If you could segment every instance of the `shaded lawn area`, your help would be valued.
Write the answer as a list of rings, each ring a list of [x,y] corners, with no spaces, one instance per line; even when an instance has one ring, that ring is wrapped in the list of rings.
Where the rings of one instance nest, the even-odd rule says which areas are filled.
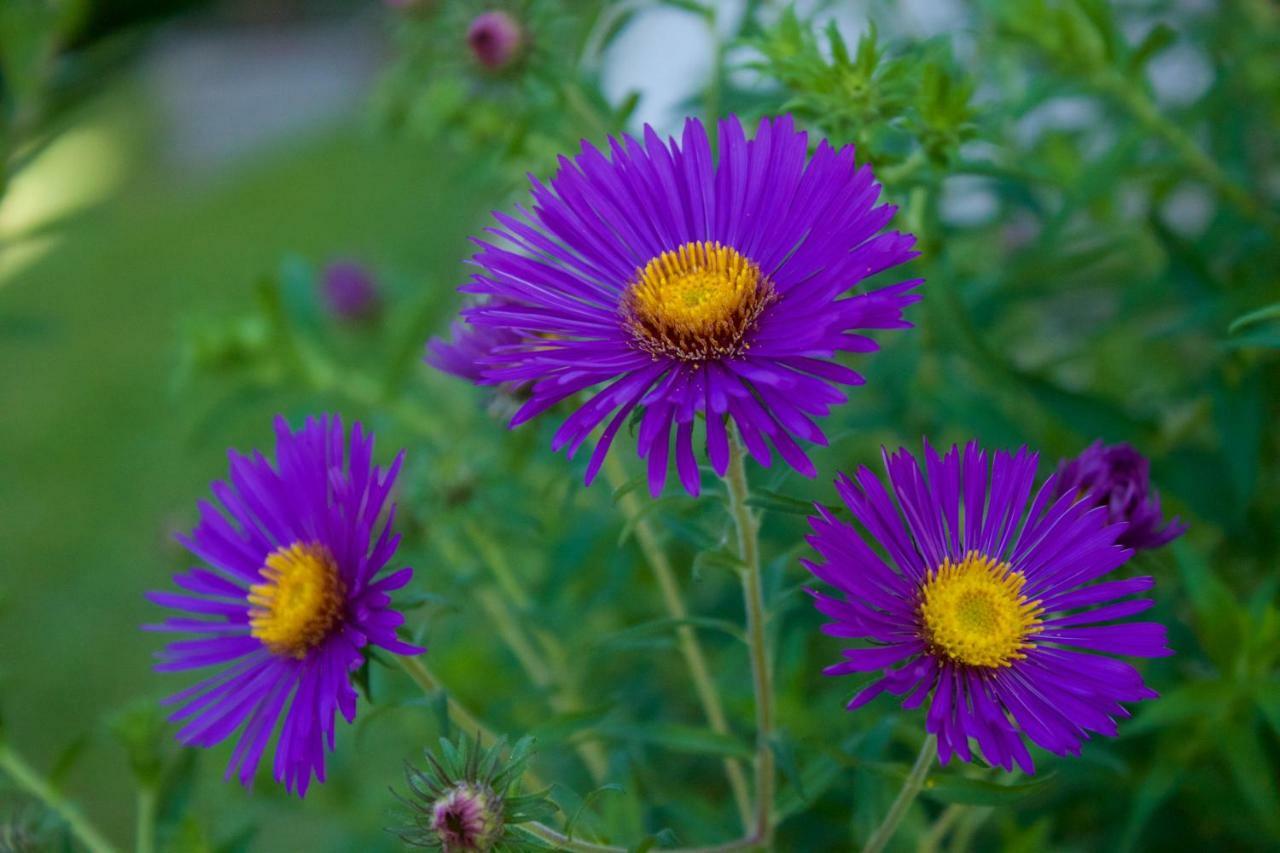
[[[466,231],[475,225],[474,204],[483,198],[420,146],[379,138],[360,121],[277,146],[219,177],[191,180],[158,168],[142,100],[127,82],[72,120],[97,122],[126,147],[125,180],[105,201],[46,227],[56,245],[0,285],[0,509],[0,694],[7,731],[34,764],[46,770],[73,739],[89,732],[89,748],[67,781],[69,790],[118,842],[132,840],[133,790],[122,751],[101,727],[101,716],[135,698],[176,690],[185,679],[152,674],[149,663],[162,638],[137,629],[160,614],[141,595],[164,582],[181,558],[166,537],[173,527],[189,523],[210,479],[225,472],[225,447],[269,442],[270,400],[215,426],[206,440],[192,441],[193,427],[211,403],[171,392],[181,319],[186,315],[235,315],[249,306],[256,277],[275,269],[283,252],[295,252],[319,264],[336,254],[359,257],[414,284],[426,278],[442,289],[460,280]]]

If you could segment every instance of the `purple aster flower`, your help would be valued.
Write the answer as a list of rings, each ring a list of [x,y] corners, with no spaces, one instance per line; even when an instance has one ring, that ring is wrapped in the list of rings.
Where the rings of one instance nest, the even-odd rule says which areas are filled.
[[[503,11],[488,11],[477,16],[469,25],[466,36],[468,45],[475,59],[486,68],[493,70],[500,70],[509,66],[518,58],[524,39],[523,31],[519,23],[509,14]]]
[[[322,278],[322,296],[330,312],[339,319],[350,321],[364,321],[376,316],[381,307],[381,298],[374,278],[367,268],[360,264],[346,261],[330,263],[324,270]]]
[[[394,508],[387,500],[403,456],[385,470],[372,465],[373,437],[356,424],[348,441],[339,417],[323,416],[293,433],[283,418],[276,418],[276,465],[257,452],[251,457],[230,453],[230,482],[215,482],[211,488],[221,507],[201,501],[199,522],[190,536],[179,536],[181,543],[205,564],[173,577],[184,592],[150,592],[151,602],[185,613],[146,629],[194,634],[198,638],[172,642],[159,656],[158,671],[217,668],[212,675],[165,701],[178,707],[171,719],[184,724],[177,737],[188,745],[210,747],[241,731],[226,774],[248,785],[283,715],[275,752],[274,778],[304,796],[313,774],[323,782],[325,750],[334,748],[335,710],[349,722],[355,717],[357,697],[350,674],[363,663],[362,649],[371,644],[398,654],[419,654],[424,650],[396,639],[404,616],[390,608],[389,593],[410,581],[413,569],[403,568],[377,579],[394,553],[400,537],[390,532]]]
[[[845,660],[824,671],[829,675],[879,671],[879,676],[847,705],[852,711],[885,691],[904,697],[903,708],[914,708],[931,697],[925,728],[936,736],[939,760],[972,760],[970,741],[975,740],[987,762],[1010,770],[1015,761],[1029,774],[1035,770],[1023,736],[1053,754],[1077,754],[1090,732],[1115,736],[1117,719],[1130,716],[1121,703],[1156,697],[1133,666],[1105,655],[1153,657],[1171,654],[1162,624],[1116,621],[1150,608],[1152,600],[1127,598],[1153,588],[1152,577],[1098,581],[1127,561],[1133,552],[1115,543],[1125,524],[1109,522],[1106,511],[1069,496],[1056,497],[1056,474],[1031,497],[1038,456],[1025,450],[988,454],[972,443],[941,456],[925,443],[925,470],[906,449],[884,457],[893,496],[867,467],[835,481],[838,492],[865,535],[824,507],[810,520],[814,533],[808,540],[824,561],[803,561],[807,569],[840,592],[840,597],[813,592],[817,608],[832,620],[823,630],[830,635],[868,641],[843,652]]]
[[[585,142],[575,160],[563,159],[549,187],[533,179],[533,211],[520,207],[517,217],[496,212],[495,243],[483,242],[472,262],[481,269],[462,290],[490,298],[463,313],[475,326],[518,331],[518,342],[494,348],[484,365],[485,382],[532,382],[531,397],[511,420],[514,427],[581,391],[590,394],[554,435],[553,447],[573,454],[598,425],[605,424],[585,473],[591,483],[618,431],[637,407],[643,411],[636,438],[654,496],[663,490],[672,448],[680,481],[691,495],[700,491],[694,432],[701,422],[711,467],[722,475],[730,460],[726,420],[734,421],[751,456],[768,467],[774,448],[786,463],[810,477],[817,473],[796,438],[823,445],[825,437],[815,421],[847,398],[838,386],[862,384],[862,376],[834,359],[839,352],[867,353],[878,347],[859,330],[910,327],[901,316],[919,279],[856,295],[847,295],[862,279],[914,257],[912,235],[881,232],[895,208],[876,204],[880,189],[867,166],[856,167],[851,146],[837,151],[823,140],[810,158],[807,138],[787,117],[763,120],[749,142],[735,117],[720,123],[718,163],[700,122],[687,120],[681,141],[663,141],[646,126],[643,143],[628,136],[610,140],[610,157]]]
[[[1164,524],[1158,492],[1151,488],[1148,459],[1128,444],[1106,445],[1098,440],[1078,456],[1061,462],[1058,471],[1056,496],[1071,493],[1095,506],[1107,507],[1111,522],[1127,522],[1127,526],[1117,541],[1125,547],[1138,551],[1158,548],[1178,537],[1188,528],[1176,518]]]

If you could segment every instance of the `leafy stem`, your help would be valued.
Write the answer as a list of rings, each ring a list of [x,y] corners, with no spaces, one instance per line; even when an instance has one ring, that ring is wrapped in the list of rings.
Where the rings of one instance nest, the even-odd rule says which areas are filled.
[[[730,428],[730,459],[725,481],[729,497],[729,508],[737,533],[739,553],[743,566],[741,570],[756,711],[755,807],[754,834],[758,842],[766,848],[770,846],[773,834],[773,807],[775,776],[775,761],[772,744],[775,721],[775,706],[772,681],[772,662],[767,637],[767,613],[764,601],[762,575],[759,551],[759,520],[748,506],[749,490],[744,462],[745,452],[736,428]]]
[[[653,527],[634,493],[626,492],[617,497],[619,508],[633,526],[633,533],[644,557],[657,581],[665,607],[671,619],[677,622],[676,636],[705,716],[712,730],[719,734],[729,734],[729,726],[717,686],[711,674],[703,648],[693,627],[688,624],[689,614],[671,563]],[[738,759],[729,757],[724,760],[725,771],[745,829],[749,827],[752,812],[748,787],[743,767]],[[609,454],[604,463],[604,475],[616,494],[627,481],[626,468],[615,455]]]

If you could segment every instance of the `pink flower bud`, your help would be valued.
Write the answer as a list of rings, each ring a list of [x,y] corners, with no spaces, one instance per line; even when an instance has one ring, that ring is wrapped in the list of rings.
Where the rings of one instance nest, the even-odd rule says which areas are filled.
[[[502,11],[489,11],[480,15],[473,20],[467,31],[467,42],[472,53],[478,62],[487,68],[494,70],[500,70],[508,67],[516,60],[523,45],[524,38],[521,26],[511,15]]]

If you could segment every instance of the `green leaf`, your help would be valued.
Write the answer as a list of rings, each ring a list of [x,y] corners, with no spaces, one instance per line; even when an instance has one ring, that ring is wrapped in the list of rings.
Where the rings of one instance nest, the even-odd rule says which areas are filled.
[[[748,505],[765,511],[804,516],[806,517],[814,515],[816,511],[812,502],[799,499],[777,492],[762,488],[754,488],[747,501]]]
[[[726,547],[699,551],[693,559],[691,568],[694,579],[700,579],[704,569],[724,570],[735,574],[743,569],[743,564],[740,557]]]
[[[49,782],[57,790],[63,786],[71,772],[84,754],[90,740],[88,734],[81,734],[73,740],[62,751],[53,765],[48,776]]]
[[[779,793],[776,809],[779,821],[806,808],[812,800],[820,796],[834,784],[841,774],[843,766],[829,756],[823,755],[810,762],[802,769],[800,780],[807,798],[801,796],[800,788],[793,784],[784,786]]]
[[[573,828],[584,811],[587,811],[597,798],[606,792],[617,793],[624,793],[622,786],[610,783],[599,787],[591,791],[583,798],[574,812],[565,824],[564,835],[573,838]]]
[[[733,735],[718,733],[710,729],[674,723],[657,723],[644,725],[605,724],[596,728],[595,732],[603,737],[651,745],[682,753],[724,756],[748,759],[754,755],[752,748]]]
[[[803,776],[796,758],[794,746],[786,731],[779,729],[770,740],[770,745],[784,778],[795,788],[796,793],[801,800],[807,803],[808,797],[805,791]]]
[[[657,832],[646,836],[636,845],[629,849],[637,853],[645,853],[656,848],[673,847],[679,845],[679,837],[671,828],[663,828]]]
[[[745,634],[740,626],[728,620],[705,617],[690,617],[682,619],[667,618],[648,621],[605,636],[598,641],[601,646],[618,645],[625,645],[639,638],[647,637],[657,634],[665,634],[681,626],[689,626],[719,631],[741,642],[746,643]]]
[[[1028,781],[1002,784],[985,780],[945,774],[931,776],[926,780],[921,794],[942,803],[984,806],[1005,806],[1029,797],[1047,792],[1055,782],[1054,774],[1050,773]]]
[[[1142,41],[1129,57],[1128,64],[1131,71],[1140,71],[1151,59],[1171,45],[1178,39],[1175,29],[1160,21],[1147,34]]]
[[[1280,320],[1280,301],[1237,317],[1228,327],[1228,334],[1234,334],[1238,331],[1250,325],[1270,320]]]

